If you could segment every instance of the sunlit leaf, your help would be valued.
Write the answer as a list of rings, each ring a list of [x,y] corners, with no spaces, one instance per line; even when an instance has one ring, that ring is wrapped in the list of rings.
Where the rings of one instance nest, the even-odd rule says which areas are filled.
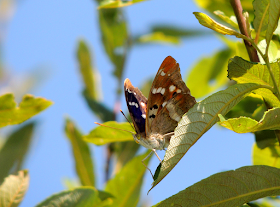
[[[207,15],[199,12],[194,12],[194,14],[199,21],[200,24],[213,30],[221,34],[226,35],[233,35],[239,38],[247,39],[245,38],[247,37],[234,30],[219,23],[214,20]]]
[[[232,86],[231,86],[225,90],[220,91],[199,102],[192,107],[182,118],[178,125],[175,129],[175,133],[171,140],[164,157],[158,178],[154,182],[152,188],[158,184],[175,166],[189,149],[197,142],[199,138],[211,128],[218,120],[218,115],[220,114],[224,115],[234,106],[245,96],[252,91],[264,86],[259,85],[255,84],[237,84]]]
[[[79,177],[82,184],[82,185],[89,186],[95,186],[94,167],[93,162],[91,158],[91,155],[89,147],[87,143],[82,139],[82,135],[79,131],[75,125],[70,119],[66,119],[65,128],[65,132],[71,143],[76,167],[76,171]]]
[[[215,174],[193,185],[154,206],[160,207],[165,206],[229,206],[240,206],[247,202],[256,200],[263,197],[280,195],[280,169],[267,166],[245,166],[247,167],[242,167],[233,171],[227,171]]]
[[[280,150],[279,143],[274,139],[270,139],[270,144],[264,148],[260,148],[256,143],[253,145],[252,162],[255,165],[266,165],[274,167],[280,168]],[[259,142],[263,142],[265,141],[261,141]]]
[[[8,174],[12,173],[21,169],[24,159],[25,158],[29,148],[32,140],[35,124],[36,123],[32,122],[28,124],[27,124],[16,130],[10,135],[7,138],[5,143],[0,150],[0,184]]]
[[[172,44],[179,45],[181,42],[179,37],[171,36],[169,36],[161,32],[155,32],[153,33],[147,34],[139,37],[136,41],[140,43],[159,43]]]
[[[222,120],[218,123],[226,128],[231,130],[237,133],[245,133],[258,131],[265,130],[280,130],[280,108],[274,108],[265,112],[264,116],[263,117],[259,122],[255,120],[248,117],[233,118],[231,119],[226,120],[222,117],[220,117],[220,120]]]
[[[93,71],[92,64],[91,55],[90,50],[88,46],[84,40],[80,40],[78,44],[77,53],[77,57],[79,65],[80,72],[82,76],[83,80],[85,86],[84,86],[88,96],[96,100],[98,97],[97,89],[95,87],[96,84],[94,79],[96,79],[98,75],[96,74],[94,74],[94,72],[97,73],[97,71]],[[101,90],[99,87],[98,90]]]
[[[133,158],[132,160],[128,162],[116,176],[110,180],[108,182],[105,188],[105,191],[110,193],[115,196],[115,198],[113,204],[114,207],[128,206],[130,207],[137,206],[139,200],[141,187],[143,181],[143,177],[147,169],[145,167],[142,163],[141,161],[148,155],[150,150],[147,151],[147,152],[143,154]],[[150,162],[151,155],[149,158],[145,160],[146,165],[149,160]]]
[[[3,126],[18,124],[23,122],[42,111],[49,107],[52,103],[52,102],[46,99],[40,97],[36,98],[34,96],[30,95],[25,95],[22,100],[22,101],[17,108],[16,103],[13,94],[9,94],[11,93],[0,96],[0,127],[5,127]]]
[[[235,29],[237,30],[239,29],[236,18],[235,16],[229,17],[224,14],[225,13],[219,10],[215,11],[214,10],[214,14],[221,18],[221,19],[230,25]]]
[[[106,105],[98,101],[93,98],[92,98],[88,95],[86,90],[84,90],[83,93],[83,95],[88,105],[94,114],[94,115],[98,117],[104,122],[114,120],[114,115],[113,111],[109,109]]]
[[[279,19],[280,13],[280,1],[278,0],[270,0],[270,5],[268,10],[269,14],[268,21],[268,25],[266,33],[266,40],[268,46],[272,38],[273,34],[273,33],[277,27]]]
[[[260,35],[262,31],[263,32],[267,30],[268,24],[269,14],[269,10],[270,0],[255,0],[257,1],[253,1],[254,13],[254,20],[253,22],[254,28],[257,34],[257,39]]]
[[[101,202],[101,200],[98,196],[98,192],[95,188],[91,187],[82,187],[71,190],[61,192],[53,195],[37,205],[37,207],[53,206],[57,206],[82,207],[88,206],[93,207],[99,207]]]
[[[105,0],[101,1],[101,2],[98,8],[99,9],[106,9],[122,7],[133,5],[133,4],[138,3],[143,1],[147,1],[145,0],[120,0],[122,1],[118,0]]]
[[[272,90],[273,86],[273,83],[266,65],[265,65],[258,63],[253,63],[245,60],[239,57],[234,57],[229,61],[228,70],[228,77],[233,80],[234,80],[238,83],[258,83],[256,84],[266,85],[271,87]],[[264,89],[260,89],[254,92],[262,96],[269,105],[273,107],[280,107],[280,102],[277,98],[272,92],[271,90]],[[271,69],[275,77],[277,86],[279,87],[280,85],[280,69],[279,64],[280,60],[276,61],[278,62],[272,63],[271,64]]]
[[[228,59],[233,56],[234,52],[230,49],[226,49],[213,54],[209,57],[205,57],[201,58],[191,70],[190,74],[187,76],[186,85],[191,89],[191,93],[194,97],[199,98],[204,96],[216,90],[225,84],[228,80],[226,76],[227,72]]]
[[[275,41],[271,41],[270,44],[268,51],[268,57],[270,62],[274,62],[277,58],[280,58],[279,56],[278,49],[277,45],[273,42]],[[265,54],[267,45],[265,39],[264,39],[258,43],[258,48],[263,52],[261,53]],[[260,54],[258,52],[258,58],[259,56],[260,63],[265,64],[265,62]]]
[[[5,178],[4,182],[1,184],[0,189],[0,206],[3,207],[17,207],[21,202],[28,188],[29,184],[29,175],[26,169],[18,172],[18,175],[9,175],[9,176]]]
[[[83,137],[85,141],[90,142],[96,145],[102,145],[114,142],[116,142],[133,141],[133,137],[131,133],[125,131],[117,130],[118,129],[121,129],[130,131],[134,132],[131,126],[128,122],[120,123],[113,121],[109,121],[109,122],[102,123],[107,126],[117,128],[117,129],[115,129],[110,128],[102,126],[98,126],[87,135]]]

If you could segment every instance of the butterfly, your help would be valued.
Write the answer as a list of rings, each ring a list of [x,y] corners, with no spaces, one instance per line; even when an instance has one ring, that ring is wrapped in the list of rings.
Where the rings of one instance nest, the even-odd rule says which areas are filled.
[[[132,135],[136,142],[147,148],[152,150],[148,157],[154,152],[160,161],[161,163],[161,160],[155,150],[162,150],[168,147],[172,135],[174,135],[174,130],[182,117],[196,102],[195,98],[191,95],[190,91],[182,79],[179,66],[175,59],[168,55],[163,61],[155,77],[147,99],[138,88],[132,85],[129,79],[125,79],[124,84],[124,91],[127,105],[136,133]],[[144,161],[147,157],[142,162]]]

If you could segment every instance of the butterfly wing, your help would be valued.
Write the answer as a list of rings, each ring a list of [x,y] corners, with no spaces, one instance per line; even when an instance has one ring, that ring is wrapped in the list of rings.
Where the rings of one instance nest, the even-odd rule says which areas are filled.
[[[124,89],[127,106],[134,125],[137,134],[144,133],[145,133],[146,112],[147,108],[147,99],[138,88],[133,86],[128,78],[124,82]]]
[[[148,135],[151,133],[158,133],[163,135],[170,132],[174,131],[174,130],[181,118],[196,102],[195,98],[191,96],[190,91],[185,84],[182,79],[180,72],[179,64],[171,56],[167,56],[164,60],[159,69],[154,80],[150,91],[147,106],[146,134]]]

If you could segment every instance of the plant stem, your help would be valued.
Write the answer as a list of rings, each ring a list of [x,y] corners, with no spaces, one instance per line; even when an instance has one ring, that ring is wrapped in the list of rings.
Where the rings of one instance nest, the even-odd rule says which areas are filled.
[[[246,21],[242,13],[243,10],[242,7],[240,0],[230,0],[230,2],[234,11],[235,15],[237,19],[239,28],[241,33],[250,39],[251,39],[250,34],[249,36],[246,24]],[[259,62],[259,60],[256,49],[252,46],[251,42],[248,41],[243,39],[246,49],[251,61],[254,62]]]

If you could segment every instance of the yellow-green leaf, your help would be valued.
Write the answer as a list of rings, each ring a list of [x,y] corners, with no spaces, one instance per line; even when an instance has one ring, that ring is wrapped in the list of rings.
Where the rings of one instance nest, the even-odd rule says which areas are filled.
[[[134,133],[132,128],[130,124],[128,122],[120,123],[113,121],[109,121],[109,122],[102,123],[107,126],[117,128],[117,129],[115,129],[110,128],[102,126],[98,126],[87,135],[83,137],[85,141],[90,142],[96,145],[102,145],[110,143],[116,142],[133,141],[133,137],[131,133],[125,131],[117,130],[118,129],[120,129],[131,131]]]
[[[211,176],[195,184],[157,204],[156,207],[173,206],[211,206],[216,207],[221,206],[225,206],[229,207],[234,206],[240,206],[247,202],[256,200],[268,196],[276,196],[280,195],[280,169],[267,166],[246,166],[235,170],[218,173]]]
[[[139,200],[140,192],[143,180],[143,177],[147,169],[145,167],[142,163],[141,161],[150,153],[150,150],[147,150],[147,152],[136,157],[129,161],[115,177],[108,181],[108,182],[105,188],[105,191],[110,193],[116,197],[113,201],[113,206],[116,207],[123,207],[128,206],[130,207],[137,206]],[[150,162],[151,155],[149,158],[145,160],[146,165],[149,160]]]
[[[262,96],[269,105],[273,107],[280,107],[280,102],[276,96],[275,96],[271,90],[273,90],[273,83],[271,77],[267,68],[264,64],[250,62],[243,59],[239,57],[235,57],[231,59],[230,59],[228,67],[228,75],[229,79],[235,80],[238,83],[256,83],[258,84],[270,86],[271,88],[270,90],[264,89],[260,89],[254,92]],[[278,62],[272,63],[271,64],[271,69],[275,77],[277,86],[280,87],[280,60],[276,61]]]
[[[136,41],[140,43],[158,43],[171,44],[178,45],[182,42],[181,41],[179,37],[171,36],[169,36],[161,32],[156,32],[148,34],[139,37]]]
[[[238,84],[231,86],[225,90],[220,91],[197,103],[184,115],[178,125],[175,129],[174,134],[171,139],[163,160],[162,164],[158,178],[154,182],[152,188],[158,184],[175,166],[189,149],[196,143],[201,136],[205,133],[219,120],[218,115],[220,114],[224,115],[234,106],[245,96],[252,91],[264,86],[253,84]]]
[[[0,206],[3,207],[17,207],[21,202],[28,188],[29,184],[29,175],[27,171],[28,170],[22,170],[18,172],[18,175],[9,175],[9,176],[5,178],[4,182],[1,184],[0,189]]]
[[[25,125],[16,130],[10,135],[7,137],[6,141],[0,150],[0,182],[1,184],[5,177],[12,173],[21,169],[22,164],[30,146],[32,140],[35,124],[36,123],[32,122]]]
[[[239,38],[247,39],[247,37],[234,30],[219,23],[214,20],[207,15],[199,12],[194,12],[194,14],[199,21],[200,24],[213,30],[221,34],[226,35],[233,35]]]
[[[142,2],[143,1],[147,1],[145,0],[132,0],[128,1],[116,0],[103,0],[99,5],[98,9],[107,9],[123,7],[132,5],[136,3]]]
[[[91,155],[89,147],[87,143],[82,139],[82,135],[79,131],[75,125],[70,119],[66,119],[65,126],[65,132],[71,143],[76,167],[76,171],[79,177],[82,184],[82,185],[87,186],[95,186],[94,167],[93,162],[91,158]]]
[[[280,1],[278,0],[270,0],[270,4],[269,9],[268,25],[266,33],[266,40],[268,47],[273,35],[273,34],[277,27],[280,15]]]
[[[11,93],[0,96],[0,127],[5,127],[3,126],[18,124],[23,122],[42,111],[49,107],[52,103],[52,102],[46,99],[40,97],[36,98],[34,96],[30,95],[25,95],[22,100],[22,101],[17,108],[16,103],[13,94],[12,95]]]
[[[267,139],[269,140],[259,141],[260,142],[264,142],[269,143],[269,145],[263,148],[259,147],[258,145],[262,144],[260,143],[256,143],[253,145],[252,162],[255,165],[266,165],[274,167],[280,168],[280,150],[279,143],[274,139]]]
[[[265,112],[264,116],[263,117],[259,122],[255,120],[248,117],[243,117],[230,119],[219,122],[219,124],[237,133],[243,133],[254,132],[264,130],[280,130],[280,108],[274,108]]]
[[[233,27],[233,28],[238,30],[239,29],[236,18],[237,17],[233,16],[229,17],[224,14],[225,13],[219,10],[216,11],[214,11],[214,14],[221,18],[221,19]]]
[[[232,49],[226,49],[213,54],[208,57],[204,57],[199,60],[194,66],[191,70],[190,74],[187,77],[186,84],[191,90],[192,95],[197,98],[202,97],[216,90],[228,82],[226,75],[227,71],[228,59],[233,56],[234,53]]]

